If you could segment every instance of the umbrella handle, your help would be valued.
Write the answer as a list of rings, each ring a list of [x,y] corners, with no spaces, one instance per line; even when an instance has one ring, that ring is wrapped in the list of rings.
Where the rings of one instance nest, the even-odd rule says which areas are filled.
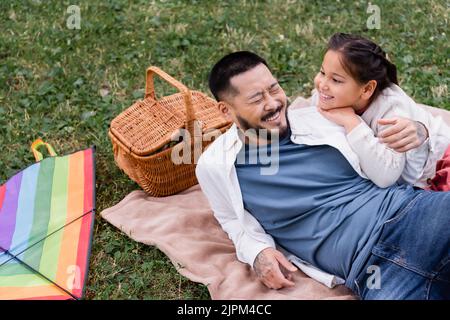
[[[57,156],[57,155],[52,146],[49,144],[45,142],[40,139],[37,139],[32,143],[31,148],[32,151],[36,160],[36,162],[43,160],[43,156],[42,153],[37,150],[40,146],[44,145],[46,146],[48,151],[51,156]]]

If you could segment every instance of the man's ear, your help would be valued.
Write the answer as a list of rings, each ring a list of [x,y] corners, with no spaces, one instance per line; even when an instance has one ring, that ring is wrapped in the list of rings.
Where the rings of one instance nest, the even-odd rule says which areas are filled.
[[[227,103],[224,101],[219,101],[218,106],[219,110],[225,117],[228,121],[233,121],[233,120],[231,116],[231,106]]]
[[[376,80],[371,80],[366,84],[364,85],[361,98],[366,99],[364,100],[369,100],[372,96],[377,86],[377,84]]]

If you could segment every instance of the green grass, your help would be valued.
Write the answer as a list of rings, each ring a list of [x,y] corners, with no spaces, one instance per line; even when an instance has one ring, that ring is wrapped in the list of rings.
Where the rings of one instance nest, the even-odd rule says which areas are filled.
[[[312,88],[312,80],[320,65],[324,47],[330,35],[338,31],[361,33],[381,44],[399,69],[400,84],[416,101],[448,109],[449,53],[447,33],[449,29],[449,6],[445,0],[373,1],[381,8],[381,30],[366,30],[368,1],[233,1],[229,4],[212,1],[133,1],[122,0],[97,1],[0,1],[0,144],[2,148],[0,160],[0,183],[34,161],[28,145],[39,136],[52,144],[61,155],[95,144],[97,148],[97,206],[99,212],[115,204],[137,187],[115,166],[107,133],[109,123],[119,113],[143,95],[145,69],[150,65],[157,65],[190,87],[208,93],[206,78],[211,65],[227,52],[240,49],[253,50],[266,57],[288,95],[301,94],[307,96]],[[87,292],[87,299],[209,299],[207,287],[192,282],[179,275],[166,256],[155,248],[133,242],[97,216]],[[70,30],[66,27],[67,7],[72,4],[79,4],[81,11],[81,30]],[[161,94],[169,92],[165,86]]]

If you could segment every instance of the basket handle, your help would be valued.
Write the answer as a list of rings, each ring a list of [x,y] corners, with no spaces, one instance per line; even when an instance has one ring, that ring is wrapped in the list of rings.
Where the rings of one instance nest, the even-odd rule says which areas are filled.
[[[32,151],[36,160],[36,162],[43,160],[43,156],[42,153],[37,150],[40,146],[45,145],[51,157],[52,156],[53,157],[57,155],[52,146],[49,144],[45,142],[40,139],[37,139],[32,143],[31,148]]]
[[[176,88],[183,94],[185,106],[186,114],[186,119],[185,121],[187,129],[193,138],[194,128],[193,124],[195,119],[195,112],[193,106],[191,94],[190,90],[184,85],[163,71],[159,68],[155,66],[152,66],[147,69],[146,74],[146,81],[145,98],[150,97],[156,100],[155,90],[154,87],[153,74],[157,75],[170,84]]]

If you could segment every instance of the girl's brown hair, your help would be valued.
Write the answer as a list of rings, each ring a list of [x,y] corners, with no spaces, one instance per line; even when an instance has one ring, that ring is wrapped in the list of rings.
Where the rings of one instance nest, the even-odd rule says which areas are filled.
[[[341,53],[341,63],[348,73],[353,76],[356,81],[362,84],[366,84],[369,80],[375,80],[377,84],[376,88],[371,98],[371,102],[387,87],[393,83],[398,85],[397,74],[397,67],[387,59],[386,54],[377,44],[361,36],[343,33],[336,33],[329,39],[327,50],[332,50]]]

